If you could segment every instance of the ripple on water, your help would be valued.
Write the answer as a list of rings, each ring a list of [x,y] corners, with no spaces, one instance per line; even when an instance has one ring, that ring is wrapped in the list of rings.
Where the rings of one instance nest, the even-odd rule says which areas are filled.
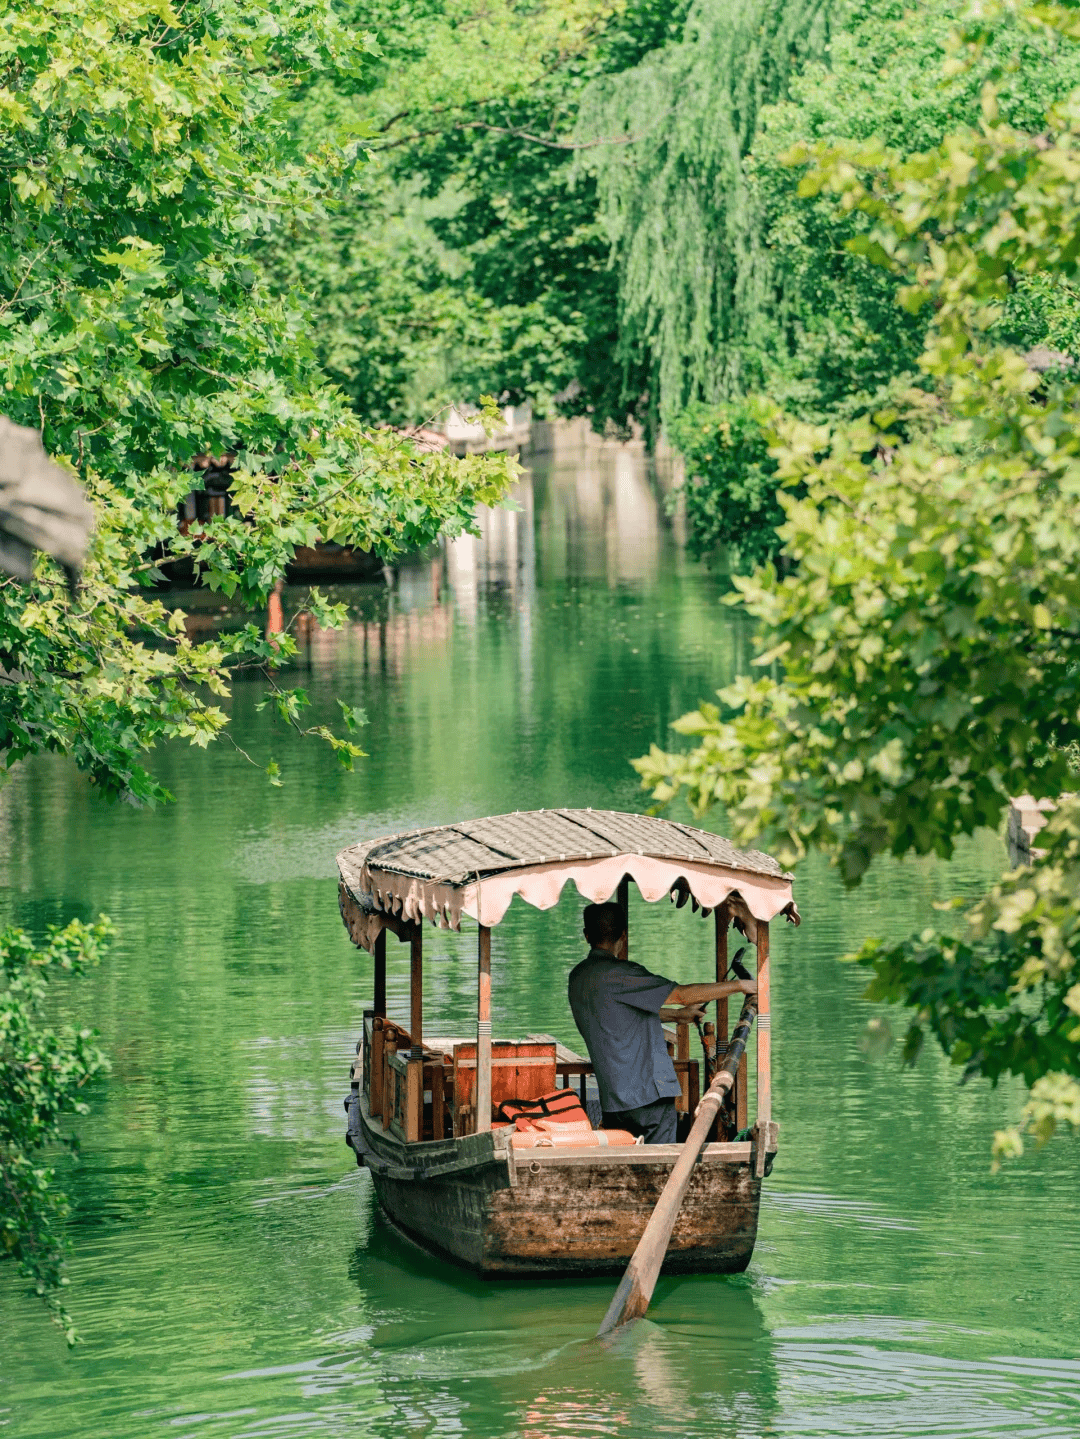
[[[776,1420],[776,1434],[861,1439],[867,1435],[932,1436],[936,1439],[965,1439],[1008,1434],[1019,1439],[1074,1439],[1080,1429],[1080,1364],[1068,1361],[1045,1362],[1034,1368],[1020,1358],[1004,1357],[974,1362],[952,1354],[854,1343],[792,1342],[779,1336],[775,1354],[784,1376],[780,1389],[781,1411]]]

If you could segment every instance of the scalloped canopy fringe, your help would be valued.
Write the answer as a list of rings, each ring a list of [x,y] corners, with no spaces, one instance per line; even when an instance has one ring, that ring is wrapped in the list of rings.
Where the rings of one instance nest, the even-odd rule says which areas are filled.
[[[670,896],[683,904],[689,896],[706,912],[725,902],[749,925],[783,915],[798,925],[800,917],[792,895],[791,879],[772,858],[757,851],[739,852],[720,836],[651,817],[610,812],[565,810],[524,813],[417,831],[352,846],[337,857],[343,886],[357,904],[350,930],[355,941],[368,949],[390,918],[410,924],[426,921],[457,931],[463,914],[490,928],[500,924],[515,895],[541,911],[556,905],[568,880],[591,903],[611,899],[624,876],[630,876],[648,903]]]

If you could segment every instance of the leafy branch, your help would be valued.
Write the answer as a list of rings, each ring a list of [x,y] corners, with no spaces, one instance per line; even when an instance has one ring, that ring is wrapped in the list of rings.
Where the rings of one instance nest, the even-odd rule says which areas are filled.
[[[90,1080],[108,1071],[108,1060],[94,1044],[92,1030],[46,1026],[42,1019],[51,985],[59,978],[81,976],[101,962],[113,930],[103,917],[91,925],[74,920],[65,927],[50,926],[45,944],[40,949],[22,929],[9,929],[0,934],[0,1257],[14,1261],[71,1345],[77,1340],[74,1326],[59,1297],[68,1282],[62,1271],[66,1245],[61,1225],[69,1210],[63,1193],[56,1188],[56,1169],[42,1158],[52,1144],[77,1152],[77,1139],[62,1129],[67,1116],[87,1114],[89,1105],[80,1097]]]

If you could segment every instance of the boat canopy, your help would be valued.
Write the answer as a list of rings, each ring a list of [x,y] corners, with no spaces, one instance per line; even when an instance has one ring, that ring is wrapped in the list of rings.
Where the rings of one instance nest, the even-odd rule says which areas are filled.
[[[556,809],[522,812],[415,830],[351,845],[338,855],[343,904],[351,896],[346,919],[354,941],[369,951],[380,931],[426,920],[457,931],[463,913],[489,929],[501,922],[515,894],[540,910],[554,906],[569,879],[590,902],[610,900],[625,877],[633,879],[644,899],[652,903],[669,896],[680,905],[690,900],[707,913],[726,901],[733,917],[767,922],[781,913],[797,925],[800,919],[792,895],[791,878],[774,859],[757,850],[738,851],[725,838],[691,826],[655,817],[601,810]]]

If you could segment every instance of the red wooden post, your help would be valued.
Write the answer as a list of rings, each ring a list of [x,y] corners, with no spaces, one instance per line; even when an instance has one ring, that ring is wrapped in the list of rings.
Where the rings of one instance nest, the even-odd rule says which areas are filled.
[[[383,1055],[382,1120],[384,1130],[388,1130],[396,1108],[396,1075],[389,1061],[391,1056],[395,1054],[398,1046],[397,1031],[393,1030],[388,1038],[384,1038]]]
[[[268,638],[283,631],[284,627],[282,598],[283,582],[279,580],[275,585],[269,596],[268,603],[268,616],[266,634]],[[224,514],[224,508],[220,513]]]
[[[690,1055],[689,1024],[680,1021],[676,1026],[676,1060],[686,1063],[687,1068],[676,1072],[682,1091],[681,1096],[676,1099],[676,1110],[681,1113],[692,1112],[689,1101],[690,1097],[690,1086],[689,1067]]]
[[[369,1108],[373,1117],[381,1117],[384,1109],[384,1047],[385,1037],[382,1017],[376,1014],[373,1019],[371,1039],[371,1048],[369,1086]]]
[[[424,1082],[423,1077],[423,1050],[413,1045],[409,1051],[406,1078],[405,1111],[405,1137],[407,1142],[419,1142],[423,1137]]]

